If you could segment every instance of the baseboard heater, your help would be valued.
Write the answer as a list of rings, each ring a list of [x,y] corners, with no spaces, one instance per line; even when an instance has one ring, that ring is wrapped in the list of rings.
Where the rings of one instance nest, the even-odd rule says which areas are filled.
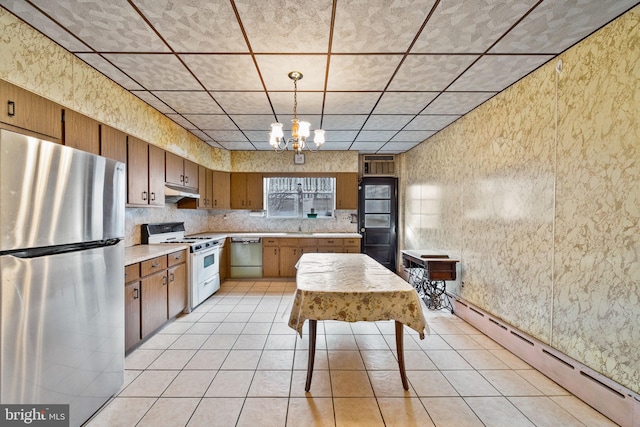
[[[540,342],[481,309],[458,297],[449,295],[453,302],[455,314],[469,323],[545,375],[607,417],[624,427],[640,427],[640,395],[632,391],[584,365],[544,343]]]

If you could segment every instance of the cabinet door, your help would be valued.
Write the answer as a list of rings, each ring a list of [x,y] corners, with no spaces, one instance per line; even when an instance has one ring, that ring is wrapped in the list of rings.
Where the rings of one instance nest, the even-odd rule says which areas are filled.
[[[209,209],[213,208],[213,192],[214,194],[213,185],[213,171],[209,169],[205,169],[205,179],[204,183],[205,189],[205,198],[207,202],[205,206],[208,210]],[[199,186],[203,186],[202,181],[199,181]]]
[[[207,168],[203,167],[204,166],[199,166],[198,171],[199,181],[198,179],[199,184],[198,191],[200,197],[197,201],[197,207],[203,209],[208,209],[210,201],[207,199],[206,176],[207,172]]]
[[[62,133],[62,129],[61,114],[62,108],[53,102],[9,83],[4,81],[0,80],[0,122],[23,129],[53,138],[56,142],[60,142]]]
[[[187,273],[186,264],[182,263],[169,268],[168,273],[168,317],[172,318],[181,313],[187,307]]]
[[[168,319],[167,308],[168,295],[167,288],[167,276],[166,269],[162,272],[143,278],[141,282],[141,335],[143,338],[165,323]]]
[[[125,287],[125,350],[129,349],[141,340],[141,315],[140,282],[136,281],[128,284]]]
[[[230,172],[213,171],[213,208],[218,209],[230,209]]]
[[[358,207],[358,173],[338,173],[336,177],[336,209],[343,209],[356,210]]]
[[[265,246],[263,249],[263,263],[262,261],[263,269],[263,277],[279,277],[279,263],[280,265],[279,246]]]
[[[247,173],[231,173],[231,209],[248,209],[246,197],[247,181]]]
[[[100,153],[100,126],[99,122],[72,110],[64,109],[63,136],[63,144],[80,150],[99,155]]]
[[[198,164],[188,160],[184,159],[184,186],[195,189],[199,189],[199,175]]]
[[[149,173],[148,144],[140,139],[128,135],[127,142],[127,203],[140,205],[149,203],[148,185]]]
[[[181,157],[167,151],[165,156],[166,166],[166,171],[164,179],[167,183],[180,186],[184,186],[184,159]]]
[[[296,277],[296,270],[295,266],[297,262],[301,255],[301,250],[296,247],[280,247],[280,258],[279,262],[280,270],[280,277]]]
[[[127,162],[127,137],[125,133],[106,125],[100,124],[100,155],[115,160],[125,163]]]
[[[248,173],[246,179],[246,189],[247,207],[254,210],[263,209],[263,178],[262,173]]]
[[[165,201],[164,192],[165,157],[164,150],[158,147],[149,144],[149,173],[148,177],[149,195],[149,204],[156,206],[164,206]]]

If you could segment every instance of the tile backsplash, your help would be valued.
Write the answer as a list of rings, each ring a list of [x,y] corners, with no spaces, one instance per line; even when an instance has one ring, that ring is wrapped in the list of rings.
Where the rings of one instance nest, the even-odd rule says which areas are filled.
[[[127,208],[125,214],[125,246],[140,244],[141,238],[140,224],[149,223],[172,222],[184,222],[187,234],[212,231],[229,232],[295,232],[300,229],[305,232],[357,232],[357,224],[351,222],[351,213],[356,215],[357,211],[345,210],[337,210],[333,219],[273,219],[257,216],[252,216],[249,211],[238,210],[212,211],[180,209],[174,204],[166,204],[164,208]]]

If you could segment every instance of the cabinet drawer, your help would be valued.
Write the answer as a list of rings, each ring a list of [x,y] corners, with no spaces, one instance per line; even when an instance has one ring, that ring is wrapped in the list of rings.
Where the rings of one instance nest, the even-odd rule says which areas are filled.
[[[168,257],[168,265],[169,267],[186,262],[187,252],[186,250],[182,250],[169,254]]]
[[[140,263],[141,269],[141,274],[143,277],[165,269],[167,268],[167,256],[157,257]]]
[[[126,266],[125,267],[125,276],[124,278],[125,284],[134,281],[138,280],[140,277],[140,263],[136,263]]]
[[[318,246],[321,247],[339,247],[343,246],[343,239],[339,238],[320,238],[322,239],[318,239]]]
[[[360,247],[361,239],[357,238],[352,238],[354,239],[348,238],[347,239],[343,239],[343,243],[345,247]]]
[[[282,247],[286,246],[289,247],[298,247],[298,243],[299,239],[297,238],[280,238],[279,241],[279,246]]]
[[[342,253],[344,249],[340,246],[319,246],[317,252],[320,253]]]
[[[298,238],[298,246],[301,247],[310,247],[317,246],[318,242],[316,238]]]
[[[276,238],[263,238],[262,240],[263,246],[278,246],[279,244],[280,239]]]

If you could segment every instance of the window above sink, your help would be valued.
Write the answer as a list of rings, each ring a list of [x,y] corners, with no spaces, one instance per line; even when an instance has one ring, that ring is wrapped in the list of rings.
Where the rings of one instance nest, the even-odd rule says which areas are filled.
[[[264,198],[267,218],[333,218],[335,209],[335,198],[336,181],[334,177],[269,177],[264,179]]]

